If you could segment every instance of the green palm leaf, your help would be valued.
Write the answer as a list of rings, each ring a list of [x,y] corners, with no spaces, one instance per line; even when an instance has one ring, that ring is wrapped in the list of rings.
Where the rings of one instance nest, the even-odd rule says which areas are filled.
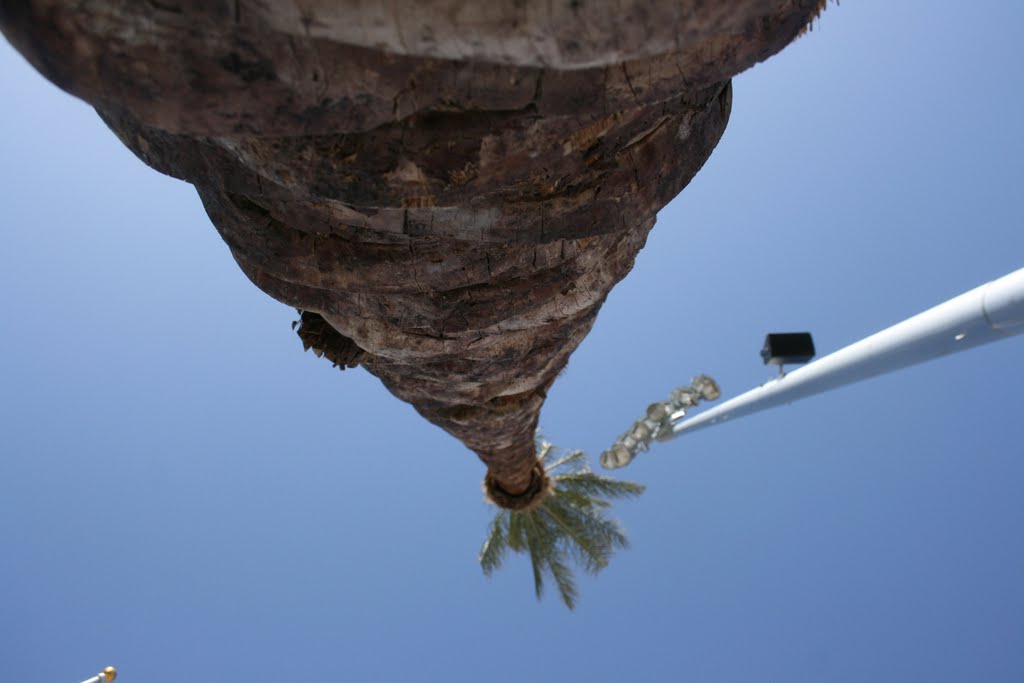
[[[587,471],[583,472],[566,474],[556,477],[557,486],[590,497],[600,497],[609,499],[636,497],[644,493],[645,487],[637,483],[617,480]]]
[[[555,553],[548,559],[547,563],[549,571],[552,576],[559,591],[563,604],[572,611],[575,607],[578,596],[573,573],[571,569],[563,561],[561,554]]]
[[[580,450],[575,450],[559,458],[556,449],[550,444],[543,444],[539,457],[546,471],[551,471],[557,469],[561,469],[571,464],[576,468],[586,467],[586,462],[584,453]]]
[[[530,516],[523,515],[524,527],[528,529],[525,539],[533,573],[536,598],[541,599],[543,591],[543,572],[546,563],[552,552],[551,546],[545,542],[545,536],[534,518]]]
[[[487,538],[480,552],[479,561],[486,576],[501,567],[506,552],[508,548],[509,530],[508,526],[509,520],[507,515],[497,514],[492,521]]]
[[[569,560],[589,574],[596,574],[607,565],[616,550],[628,547],[628,538],[618,521],[607,516],[612,500],[639,496],[645,490],[642,485],[592,473],[582,451],[576,450],[563,455],[546,442],[537,441],[538,458],[553,483],[551,491],[535,508],[521,511],[499,509],[491,522],[487,537],[479,553],[479,561],[486,576],[500,568],[508,551],[527,554],[530,560],[536,594],[539,600],[543,594],[545,575],[553,579],[563,604],[574,610],[578,596],[574,573]]]

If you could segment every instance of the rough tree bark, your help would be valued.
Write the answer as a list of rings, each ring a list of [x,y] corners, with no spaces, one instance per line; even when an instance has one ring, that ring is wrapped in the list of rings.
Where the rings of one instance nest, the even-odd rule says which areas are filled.
[[[90,102],[125,145],[152,168],[194,184],[210,216],[244,273],[271,297],[307,312],[304,322],[348,364],[360,363],[399,397],[475,451],[488,467],[488,480],[507,506],[538,489],[533,438],[545,392],[591,326],[610,289],[629,272],[659,210],[687,184],[709,156],[726,126],[731,103],[730,77],[778,51],[800,33],[821,9],[821,0],[471,1],[186,0],[6,1],[0,2],[0,28],[15,47],[54,84]],[[325,334],[320,317],[339,334]]]

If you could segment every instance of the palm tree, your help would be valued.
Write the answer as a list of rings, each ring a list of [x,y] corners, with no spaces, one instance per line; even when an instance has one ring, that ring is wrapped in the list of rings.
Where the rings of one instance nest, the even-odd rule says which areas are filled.
[[[396,0],[382,13],[376,3],[275,0],[204,2],[98,0],[87,3],[30,0],[0,4],[0,31],[53,83],[90,103],[119,138],[148,166],[194,184],[211,219],[246,277],[273,298],[300,310],[297,331],[305,347],[343,368],[360,365],[430,421],[456,437],[486,464],[486,494],[500,509],[480,558],[485,573],[496,569],[507,550],[530,553],[538,595],[547,572],[570,608],[577,598],[568,559],[595,573],[626,540],[617,524],[604,516],[612,498],[638,495],[643,488],[592,474],[577,451],[554,463],[549,445],[537,450],[534,438],[546,392],[588,332],[611,288],[629,272],[660,210],[702,167],[724,130],[732,103],[730,77],[784,48],[820,13],[824,0],[626,0],[611,14],[602,3],[540,0],[465,4],[448,0]]]
[[[589,473],[579,451],[553,463],[551,447],[533,442],[547,390],[591,327],[609,291],[629,272],[661,208],[689,182],[710,155],[724,130],[732,103],[730,77],[783,49],[819,14],[825,0],[624,0],[610,13],[602,2],[536,0],[473,3],[448,0],[397,0],[385,6],[352,0],[163,1],[0,2],[0,30],[35,67],[58,86],[90,103],[124,144],[152,168],[194,184],[212,221],[245,275],[268,295],[302,311],[297,331],[304,345],[342,368],[360,365],[427,419],[457,438],[486,464],[486,494],[500,509],[480,557],[486,574],[497,568],[507,550],[530,553],[538,595],[547,572],[570,608],[577,598],[568,559],[595,573],[626,540],[616,523],[605,518],[610,498],[638,495],[643,488]]]
[[[607,565],[614,551],[628,547],[628,540],[618,521],[606,516],[611,499],[635,497],[643,493],[645,487],[636,483],[617,480],[592,473],[582,451],[576,450],[561,457],[551,443],[538,439],[537,469],[541,472],[542,494],[534,497],[529,505],[515,511],[493,499],[491,489],[484,484],[488,500],[499,505],[479,555],[480,564],[485,574],[489,575],[501,567],[508,551],[528,554],[531,564],[536,595],[539,600],[543,593],[545,573],[553,579],[562,601],[570,610],[576,608],[577,592],[571,561],[581,566],[587,573],[596,574]]]
[[[376,3],[274,0],[218,2],[30,1],[0,4],[0,30],[52,82],[91,103],[123,142],[150,167],[194,184],[211,218],[244,273],[267,294],[303,312],[303,341],[342,368],[358,364],[481,457],[498,505],[521,506],[540,490],[533,439],[546,391],[591,327],[610,289],[629,272],[660,208],[685,186],[712,152],[729,118],[731,76],[779,51],[821,10],[822,0],[627,0],[613,14],[594,2],[453,3],[449,0],[398,0],[382,13]]]

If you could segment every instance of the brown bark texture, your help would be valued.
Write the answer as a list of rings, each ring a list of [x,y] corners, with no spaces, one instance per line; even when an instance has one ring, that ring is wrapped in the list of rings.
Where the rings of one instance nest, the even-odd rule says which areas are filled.
[[[821,0],[543,0],[394,0],[378,3],[361,0],[84,0],[0,1],[0,26],[8,39],[47,79],[92,104],[114,132],[145,164],[193,184],[242,271],[269,296],[302,310],[306,338],[336,345],[334,362],[363,365],[399,397],[478,454],[502,488],[515,495],[528,487],[534,462],[534,434],[546,391],[590,328],[610,289],[629,272],[659,210],[683,188],[706,161],[725,128],[731,104],[730,77],[783,48],[820,12]]]

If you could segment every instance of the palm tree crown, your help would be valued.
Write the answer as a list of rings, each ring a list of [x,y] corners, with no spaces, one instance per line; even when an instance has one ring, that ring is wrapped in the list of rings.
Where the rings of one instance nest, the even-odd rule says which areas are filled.
[[[573,561],[590,574],[596,574],[607,565],[615,550],[628,547],[628,538],[619,522],[606,516],[612,499],[639,496],[646,488],[638,483],[620,481],[592,472],[582,451],[576,449],[561,457],[550,443],[538,440],[538,459],[550,481],[549,489],[534,506],[524,510],[499,509],[491,522],[489,532],[479,554],[479,561],[486,576],[501,567],[508,550],[529,555],[532,567],[536,594],[539,600],[543,592],[545,573],[554,580],[563,603],[570,609],[574,609],[577,597],[574,574],[568,562]]]

